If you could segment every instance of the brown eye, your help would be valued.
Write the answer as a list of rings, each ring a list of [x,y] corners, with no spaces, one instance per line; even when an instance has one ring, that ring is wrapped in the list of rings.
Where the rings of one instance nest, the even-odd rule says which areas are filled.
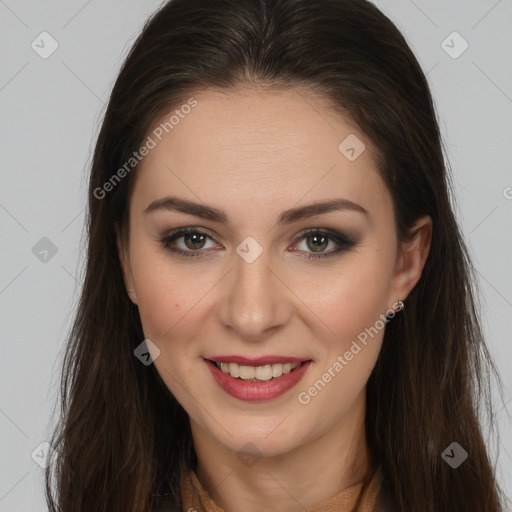
[[[356,245],[356,241],[341,233],[335,231],[320,229],[310,229],[298,238],[298,247],[300,251],[304,251],[306,256],[310,259],[329,257],[348,250]],[[299,247],[304,244],[304,248]],[[330,248],[330,250],[325,249]]]
[[[191,232],[193,233],[188,233],[183,236],[184,241],[187,248],[194,250],[202,249],[205,241],[207,237],[203,234],[196,232]]]
[[[308,247],[314,252],[323,252],[328,245],[329,241],[329,237],[322,235],[310,235],[306,237],[306,240],[311,241],[311,243],[307,242]]]
[[[214,248],[216,245],[211,236],[197,229],[185,228],[172,233],[160,240],[160,241],[165,249],[173,253],[183,256],[199,257],[200,258],[206,257],[212,252],[205,249]],[[210,241],[211,243],[210,248],[205,244]]]

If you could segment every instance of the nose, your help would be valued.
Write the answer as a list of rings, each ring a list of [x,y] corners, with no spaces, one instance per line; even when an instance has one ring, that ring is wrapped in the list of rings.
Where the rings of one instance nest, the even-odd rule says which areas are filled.
[[[284,327],[290,320],[292,309],[292,304],[289,298],[291,293],[277,272],[270,267],[265,251],[254,261],[250,264],[237,254],[234,259],[234,269],[230,272],[224,285],[223,294],[218,311],[220,321],[224,327],[235,332],[238,337],[247,341],[257,342],[266,338],[272,333]]]

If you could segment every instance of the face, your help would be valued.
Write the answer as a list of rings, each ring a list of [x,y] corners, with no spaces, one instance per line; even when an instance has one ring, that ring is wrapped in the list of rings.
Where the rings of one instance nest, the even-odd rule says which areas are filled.
[[[408,294],[420,276],[426,252],[418,245],[401,246],[397,241],[392,199],[375,166],[373,146],[363,133],[312,93],[294,91],[270,92],[243,89],[226,91],[206,91],[193,95],[198,104],[167,133],[150,134],[157,144],[140,163],[130,206],[129,242],[119,246],[127,288],[135,289],[129,296],[138,306],[145,336],[161,350],[154,363],[161,377],[190,417],[193,433],[235,452],[248,443],[255,444],[262,455],[284,454],[328,434],[349,419],[352,411],[364,404],[364,390],[379,353],[386,323],[385,316]],[[227,363],[217,369],[211,360]]]

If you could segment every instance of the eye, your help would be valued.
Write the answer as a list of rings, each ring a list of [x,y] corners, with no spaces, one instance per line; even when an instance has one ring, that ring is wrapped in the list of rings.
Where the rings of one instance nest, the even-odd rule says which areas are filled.
[[[310,229],[298,237],[298,241],[305,246],[300,250],[311,251],[311,252],[305,256],[310,259],[329,257],[347,250],[356,245],[356,241],[345,235],[332,230],[316,229]],[[332,250],[327,251],[325,250],[330,246]]]
[[[205,257],[203,250],[207,248],[206,243],[209,239],[213,243],[212,237],[205,233],[195,228],[183,228],[163,238],[161,242],[165,248],[171,252],[188,257]],[[182,243],[177,243],[178,241]]]
[[[306,252],[307,259],[313,259],[329,257],[347,250],[356,245],[355,241],[349,237],[341,233],[335,231],[322,229],[310,229],[297,237],[295,243],[304,244],[302,248],[299,247],[299,251]],[[161,239],[160,241],[166,250],[181,256],[202,258],[207,257],[208,249],[219,247],[210,235],[196,228],[182,228]],[[209,240],[212,244],[209,248],[207,245]],[[325,250],[331,246],[331,250],[327,251]],[[293,251],[297,250],[294,245]]]

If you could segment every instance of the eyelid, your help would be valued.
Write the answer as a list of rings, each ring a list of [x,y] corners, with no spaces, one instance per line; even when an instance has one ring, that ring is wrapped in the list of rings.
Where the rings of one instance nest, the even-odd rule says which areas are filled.
[[[324,252],[306,252],[303,256],[309,259],[313,259],[326,258],[348,250],[356,245],[357,245],[357,237],[349,235],[327,228],[309,228],[296,235],[294,245],[301,241],[314,234],[327,237],[329,240],[334,242],[338,247],[332,250]]]
[[[326,258],[335,254],[346,251],[357,244],[356,237],[349,235],[327,228],[308,228],[298,233],[294,238],[293,245],[314,234],[327,237],[331,241],[338,245],[336,249],[325,252],[308,252],[303,256],[309,259],[315,259]],[[171,247],[171,243],[190,233],[204,235],[213,242],[218,244],[214,236],[211,235],[209,230],[205,228],[193,227],[184,227],[182,228],[177,228],[161,238],[160,241],[166,250],[184,257],[192,257],[203,258],[208,257],[204,253],[210,253],[212,249],[201,249],[196,251],[190,250],[184,250]],[[302,250],[297,252],[302,255]]]
[[[200,258],[207,257],[204,253],[212,252],[209,249],[205,250],[204,249],[195,251],[189,250],[187,251],[170,246],[172,243],[190,233],[195,234],[203,235],[214,243],[218,243],[208,230],[203,228],[189,227],[185,227],[181,228],[177,228],[161,238],[160,241],[166,250],[173,253],[187,257],[196,257]]]

